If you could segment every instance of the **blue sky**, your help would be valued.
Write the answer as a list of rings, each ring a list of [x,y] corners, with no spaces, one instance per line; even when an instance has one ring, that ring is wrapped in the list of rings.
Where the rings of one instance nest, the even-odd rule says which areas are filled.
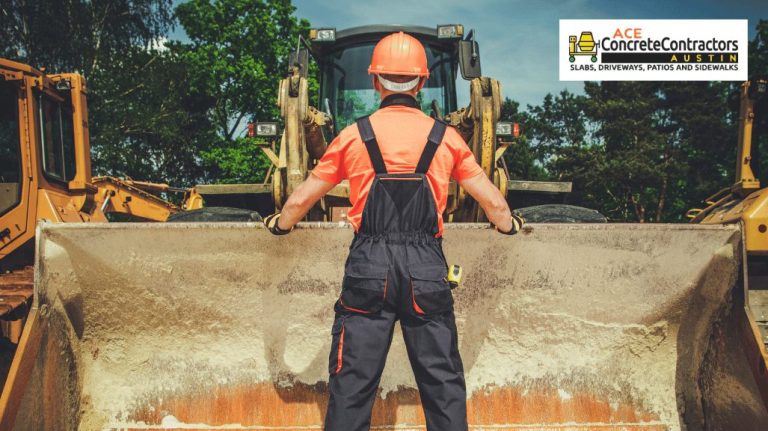
[[[565,88],[580,93],[584,84],[577,82],[560,82],[558,76],[557,46],[558,42],[558,20],[563,19],[749,19],[750,39],[754,36],[754,28],[759,18],[768,19],[768,0],[633,0],[446,0],[438,1],[416,0],[388,0],[373,2],[357,0],[294,0],[297,16],[308,19],[313,26],[344,28],[372,24],[412,24],[428,26],[449,23],[459,23],[476,30],[481,49],[483,74],[501,80],[504,95],[524,104],[538,104],[547,93],[556,93]],[[461,87],[459,104],[467,103],[468,86],[465,82]],[[173,36],[182,37],[183,31],[178,28]]]
[[[749,19],[751,39],[754,35],[754,26],[760,18],[768,19],[768,0],[665,0],[622,0],[448,0],[436,1],[414,0],[388,0],[373,2],[354,0],[319,1],[315,0],[293,0],[297,8],[296,15],[308,19],[313,26],[344,28],[370,24],[416,24],[428,26],[447,23],[461,23],[466,29],[475,28],[480,46],[483,74],[501,80],[504,95],[525,104],[538,104],[548,92],[556,93],[565,88],[580,93],[584,84],[577,82],[559,82],[557,61],[558,19],[604,19],[608,18],[645,19],[677,18],[718,19]],[[466,104],[466,90],[462,101],[460,96],[460,104]]]

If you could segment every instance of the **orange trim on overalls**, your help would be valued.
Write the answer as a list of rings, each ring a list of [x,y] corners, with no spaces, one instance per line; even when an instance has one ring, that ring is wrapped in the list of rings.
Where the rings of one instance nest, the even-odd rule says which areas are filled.
[[[412,301],[414,309],[416,312],[423,315],[425,313],[422,308],[418,305],[415,299],[415,296],[413,284],[412,280],[411,279],[410,284],[412,296]]]
[[[388,286],[388,273],[387,276],[385,279],[384,291],[383,296],[383,300],[386,301],[386,298]]]
[[[346,309],[352,311],[365,314],[369,314],[370,312],[371,311],[367,311],[351,307],[350,307],[343,303],[343,301],[340,297],[339,300],[339,301],[342,306]]]
[[[339,341],[337,356],[337,362],[336,373],[338,373],[342,370],[343,364],[343,348],[344,344],[345,328],[344,323],[342,323],[342,328]]]

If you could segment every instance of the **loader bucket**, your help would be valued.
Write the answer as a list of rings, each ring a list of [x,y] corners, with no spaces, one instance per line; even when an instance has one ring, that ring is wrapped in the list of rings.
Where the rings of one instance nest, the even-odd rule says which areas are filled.
[[[150,429],[321,430],[325,408],[333,304],[338,295],[352,230],[335,224],[309,224],[284,237],[274,237],[256,224],[189,224],[43,225],[38,236],[36,333],[26,335],[38,354],[28,356],[25,391],[14,395],[16,430],[146,430]],[[455,291],[457,322],[468,390],[470,430],[768,430],[768,414],[740,345],[738,289],[741,284],[741,233],[738,227],[671,225],[535,225],[516,237],[501,236],[484,225],[448,225],[444,243],[448,263],[464,266],[464,284]],[[395,336],[373,412],[372,430],[425,430],[419,397],[400,334]]]

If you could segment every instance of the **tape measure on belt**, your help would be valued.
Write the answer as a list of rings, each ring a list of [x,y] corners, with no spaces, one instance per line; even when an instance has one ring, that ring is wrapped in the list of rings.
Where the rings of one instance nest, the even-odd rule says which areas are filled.
[[[451,265],[448,270],[447,280],[452,290],[453,289],[459,287],[461,282],[463,273],[462,271],[462,267],[458,265]]]

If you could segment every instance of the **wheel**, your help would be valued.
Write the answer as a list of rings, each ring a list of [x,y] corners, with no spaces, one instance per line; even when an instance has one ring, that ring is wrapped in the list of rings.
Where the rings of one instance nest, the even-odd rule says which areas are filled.
[[[263,220],[258,212],[238,208],[224,207],[203,207],[205,208],[179,212],[172,215],[168,218],[167,222],[259,222]]]
[[[569,60],[570,62],[574,62],[575,60],[575,56],[571,55],[570,57],[569,55]]]
[[[582,207],[562,204],[548,204],[527,207],[516,209],[514,212],[524,218],[526,222],[543,223],[607,223],[607,218],[603,215],[595,210]]]

